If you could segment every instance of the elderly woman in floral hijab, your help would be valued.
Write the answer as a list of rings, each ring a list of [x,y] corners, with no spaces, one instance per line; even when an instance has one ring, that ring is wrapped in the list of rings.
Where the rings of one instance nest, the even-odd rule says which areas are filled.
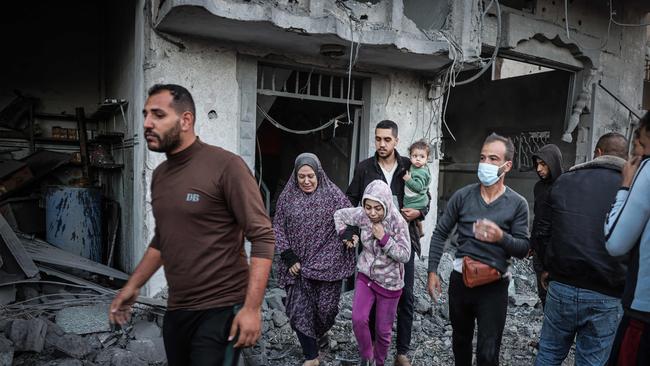
[[[348,277],[354,273],[355,259],[354,251],[342,244],[335,230],[333,215],[336,210],[352,206],[347,197],[326,175],[316,155],[304,152],[296,158],[293,172],[278,200],[273,225],[276,237],[276,249],[282,259],[278,266],[279,285],[287,290],[286,311],[291,325],[298,337],[306,360],[304,366],[318,365],[319,346],[317,341],[333,326],[337,313],[342,283],[341,280]]]

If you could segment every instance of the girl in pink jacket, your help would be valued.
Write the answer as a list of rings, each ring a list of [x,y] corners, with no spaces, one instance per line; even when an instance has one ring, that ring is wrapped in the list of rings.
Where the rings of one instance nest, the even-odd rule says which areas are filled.
[[[346,237],[348,225],[360,227],[362,250],[357,262],[357,277],[352,309],[353,330],[358,343],[362,364],[383,366],[391,340],[391,332],[404,282],[404,264],[410,259],[411,249],[407,223],[393,203],[392,194],[389,186],[381,180],[375,180],[366,187],[362,201],[362,207],[340,209],[333,214],[336,230],[347,245],[354,245],[350,237]],[[369,314],[375,304],[376,326],[376,337],[374,345],[370,335]]]

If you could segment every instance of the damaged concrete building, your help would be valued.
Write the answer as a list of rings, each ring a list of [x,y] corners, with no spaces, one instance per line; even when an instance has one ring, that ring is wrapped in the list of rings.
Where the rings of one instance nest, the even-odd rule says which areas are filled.
[[[529,157],[536,148],[550,141],[561,146],[567,166],[590,159],[597,137],[612,130],[629,136],[641,112],[646,62],[648,32],[641,24],[648,22],[649,2],[641,0],[507,0],[495,1],[463,0],[122,0],[118,1],[21,4],[2,14],[3,33],[8,36],[0,89],[0,107],[16,98],[15,91],[40,101],[33,106],[32,131],[21,137],[3,131],[0,142],[5,158],[20,159],[40,149],[66,153],[79,151],[78,138],[59,139],[60,132],[77,129],[75,115],[81,106],[88,114],[88,137],[113,136],[103,147],[111,161],[91,167],[90,177],[105,198],[119,205],[119,223],[112,265],[128,273],[133,270],[152,236],[154,223],[149,202],[150,174],[165,156],[147,151],[143,138],[141,112],[148,87],[156,83],[178,83],[191,89],[197,105],[197,132],[202,140],[240,154],[255,174],[270,214],[297,154],[309,150],[321,156],[326,171],[344,191],[357,162],[374,153],[373,125],[384,118],[396,121],[400,129],[399,154],[414,140],[425,139],[431,144],[432,204],[425,226],[430,234],[446,200],[457,188],[475,180],[476,161],[482,139],[492,130],[511,137],[517,144],[516,167],[507,184],[532,201],[532,187],[537,179]],[[154,294],[166,285],[161,272],[149,283],[148,294]],[[77,166],[58,174],[63,184],[80,174]],[[427,254],[429,234],[422,241]]]

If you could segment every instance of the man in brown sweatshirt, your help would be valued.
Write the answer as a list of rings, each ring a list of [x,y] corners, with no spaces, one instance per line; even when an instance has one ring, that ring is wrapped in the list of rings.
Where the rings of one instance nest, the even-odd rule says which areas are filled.
[[[169,286],[168,309],[164,319],[163,336],[169,365],[236,365],[240,348],[254,345],[260,336],[261,322],[261,306],[271,266],[275,240],[270,220],[267,215],[256,183],[247,166],[240,157],[220,148],[202,143],[194,133],[195,107],[191,94],[182,86],[169,84],[152,86],[144,108],[144,134],[149,150],[166,153],[168,159],[158,166],[153,173],[151,188],[151,202],[156,225],[154,237],[135,271],[111,304],[109,317],[113,323],[123,324],[128,321],[132,305],[138,296],[140,287],[162,266]],[[250,266],[244,249],[244,236],[252,242]]]

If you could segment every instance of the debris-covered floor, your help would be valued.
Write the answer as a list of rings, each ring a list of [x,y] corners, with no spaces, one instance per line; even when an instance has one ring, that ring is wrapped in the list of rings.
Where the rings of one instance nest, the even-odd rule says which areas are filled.
[[[59,266],[57,271],[36,261],[41,273],[38,279],[17,281],[13,285],[0,287],[3,304],[0,313],[0,365],[103,365],[107,366],[136,365],[165,365],[165,359],[161,331],[163,308],[165,293],[160,294],[154,299],[142,297],[130,325],[118,330],[110,328],[107,313],[113,292],[99,284],[111,280],[99,274]],[[501,353],[502,365],[528,365],[533,363],[536,351],[532,344],[538,340],[543,317],[535,292],[535,278],[528,261],[523,259],[514,263],[509,306]],[[448,318],[446,284],[443,280],[443,295],[439,302],[434,304],[425,293],[426,263],[417,259],[415,287],[415,313],[411,357],[414,365],[452,365],[451,328]],[[256,347],[245,351],[240,365],[302,365],[302,359],[300,347],[284,313],[283,289],[269,288],[263,307],[263,336]],[[351,307],[352,291],[342,295],[338,319],[322,346],[321,359],[325,365],[351,365],[357,362],[356,344],[351,327]],[[440,265],[441,279],[447,279],[451,270],[452,254],[445,253]],[[565,362],[566,366],[573,363],[573,351]],[[395,353],[393,348],[387,361],[391,363]]]
[[[426,293],[426,262],[416,259],[415,302],[415,310],[411,357],[413,365],[453,365],[453,356],[451,348],[451,327],[448,317],[446,281],[451,270],[452,258],[451,253],[445,253],[440,265],[443,282],[443,295],[439,303],[434,304]],[[528,260],[516,261],[513,267],[514,285],[509,288],[510,300],[501,351],[501,365],[533,365],[536,351],[532,344],[538,340],[543,318],[543,314],[536,295],[535,276]],[[301,349],[284,313],[281,299],[285,292],[279,289],[270,289],[265,304],[263,338],[255,349],[248,351],[245,358],[249,365],[301,365],[302,360]],[[342,298],[340,304],[340,312],[335,325],[328,335],[327,344],[321,349],[321,364],[332,365],[353,365],[357,360],[356,344],[351,325],[351,308],[352,292],[346,292]],[[392,364],[395,350],[392,346],[386,365]],[[564,364],[573,365],[573,350]]]

